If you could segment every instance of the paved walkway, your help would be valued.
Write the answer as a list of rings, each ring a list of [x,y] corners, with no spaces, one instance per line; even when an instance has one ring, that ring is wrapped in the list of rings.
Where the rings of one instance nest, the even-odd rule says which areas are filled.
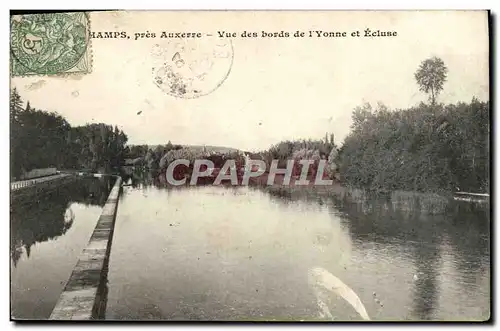
[[[64,177],[71,176],[71,174],[57,174],[55,175],[54,175],[43,177],[38,178],[19,181],[13,182],[11,184],[11,191],[16,191],[20,189],[34,185],[40,183]]]
[[[109,195],[100,217],[86,248],[82,252],[76,265],[50,317],[51,320],[84,320],[103,319],[106,306],[108,267],[117,209],[122,179],[118,177]]]

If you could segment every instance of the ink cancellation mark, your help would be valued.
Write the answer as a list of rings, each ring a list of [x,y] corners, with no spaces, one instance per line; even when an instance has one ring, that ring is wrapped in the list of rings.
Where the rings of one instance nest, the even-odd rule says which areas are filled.
[[[11,17],[11,76],[35,75],[51,75],[75,73],[90,73],[90,66],[89,19],[86,13],[79,12],[75,13],[52,13],[21,15]]]
[[[188,99],[197,98],[211,93],[221,86],[227,78],[231,70],[234,54],[231,40],[207,36],[200,39],[193,39],[171,40],[162,44],[155,44],[152,49],[153,65],[152,71],[154,84],[166,93],[175,97]]]

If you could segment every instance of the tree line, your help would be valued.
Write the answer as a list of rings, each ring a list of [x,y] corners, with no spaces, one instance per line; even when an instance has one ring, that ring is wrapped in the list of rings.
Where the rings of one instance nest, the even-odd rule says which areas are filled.
[[[347,185],[374,190],[451,191],[489,192],[489,122],[490,104],[474,98],[468,103],[446,104],[438,103],[437,99],[446,81],[448,70],[441,59],[435,57],[423,61],[414,75],[420,90],[428,94],[429,102],[405,109],[390,110],[382,104],[373,107],[369,104],[358,107],[352,113],[352,129],[339,151],[338,161],[342,180]]]
[[[403,190],[416,191],[456,191],[489,192],[489,118],[490,104],[473,98],[470,103],[442,104],[437,101],[446,81],[448,70],[441,59],[433,57],[422,62],[413,76],[421,91],[428,94],[428,102],[405,109],[392,110],[382,104],[373,107],[367,104],[355,108],[352,114],[351,132],[345,139],[340,150],[335,142],[333,134],[326,134],[324,139],[290,140],[280,142],[263,151],[256,153],[244,153],[252,159],[265,160],[268,170],[273,160],[278,160],[280,169],[286,167],[288,160],[312,159],[316,161],[311,167],[311,172],[315,172],[319,160],[324,159],[328,161],[327,173],[330,178],[340,178],[344,185],[379,191]],[[32,108],[28,102],[25,108],[17,90],[12,89],[10,104],[11,144],[11,172],[15,177],[34,168],[53,167],[69,169],[116,169],[125,163],[150,171],[156,176],[162,174],[173,160],[180,158],[191,160],[205,158],[212,160],[216,167],[222,167],[226,159],[236,159],[238,164],[244,165],[245,159],[242,152],[221,153],[169,143],[157,146],[137,145],[126,146],[127,136],[119,129],[103,123],[72,127],[61,115]],[[294,174],[300,174],[300,168],[294,169]]]
[[[326,133],[324,139],[305,139],[285,140],[273,145],[268,149],[257,153],[256,157],[265,161],[269,170],[272,160],[278,160],[278,168],[286,168],[288,160],[295,160],[291,175],[300,176],[302,169],[302,165],[298,162],[301,160],[312,160],[315,162],[310,165],[308,175],[315,177],[318,170],[319,162],[321,159],[327,160],[327,166],[325,170],[326,176],[330,178],[334,178],[338,175],[336,161],[338,151],[334,139],[334,133]]]
[[[11,176],[15,178],[32,169],[39,168],[55,167],[61,169],[73,169],[95,171],[117,171],[123,161],[125,146],[128,139],[126,134],[116,126],[99,123],[72,127],[65,118],[54,112],[50,112],[33,108],[28,101],[25,108],[23,101],[16,88],[11,90],[10,101],[10,164]]]
[[[136,145],[128,146],[125,151],[126,160],[125,164],[134,167],[134,172],[136,176],[142,176],[146,173],[155,178],[165,178],[168,166],[175,160],[182,159],[189,161],[189,166],[179,165],[175,167],[173,177],[178,180],[183,178],[192,174],[195,160],[205,159],[213,162],[215,168],[222,168],[227,160],[234,160],[237,168],[243,167],[245,163],[245,159],[241,152],[233,151],[222,152],[214,151],[209,148],[202,147],[175,145],[169,141],[166,145],[149,146],[147,145]],[[202,171],[206,170],[205,167]]]

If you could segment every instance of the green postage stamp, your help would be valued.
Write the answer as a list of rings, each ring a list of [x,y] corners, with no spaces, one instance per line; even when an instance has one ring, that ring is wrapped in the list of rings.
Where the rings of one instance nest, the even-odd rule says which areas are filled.
[[[87,73],[91,71],[91,64],[89,35],[89,21],[88,14],[81,12],[72,13],[49,13],[11,16],[11,38],[10,42],[11,56],[11,76],[37,75],[53,75],[73,73]]]

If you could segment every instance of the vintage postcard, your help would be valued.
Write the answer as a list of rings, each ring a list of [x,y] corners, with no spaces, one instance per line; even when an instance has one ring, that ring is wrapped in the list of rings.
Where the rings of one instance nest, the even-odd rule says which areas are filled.
[[[11,320],[237,321],[319,321],[489,321],[491,312],[489,11],[95,11],[11,14],[10,31],[10,258]]]

